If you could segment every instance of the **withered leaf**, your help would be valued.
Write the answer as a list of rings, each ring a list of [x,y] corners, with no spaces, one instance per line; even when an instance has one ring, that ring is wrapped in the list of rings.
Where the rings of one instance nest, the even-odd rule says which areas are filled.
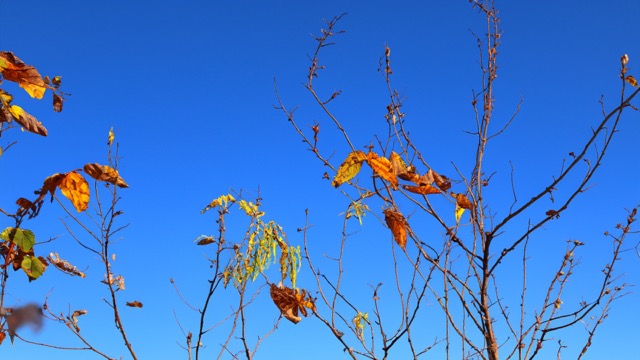
[[[63,98],[57,94],[54,93],[53,96],[53,108],[54,112],[61,112],[63,107]]]
[[[17,330],[24,325],[31,324],[35,329],[39,329],[42,325],[43,319],[43,313],[41,307],[35,304],[29,304],[22,307],[15,308],[11,310],[10,314],[6,316],[7,329],[12,343]]]
[[[108,182],[116,185],[122,188],[127,188],[129,187],[119,174],[118,171],[109,166],[105,165],[100,165],[96,163],[84,165],[83,171],[96,180]]]
[[[391,162],[387,158],[378,156],[375,152],[369,152],[367,155],[367,162],[374,172],[383,179],[389,182],[394,190],[398,188],[398,179],[393,169]]]
[[[142,308],[143,306],[143,304],[141,302],[137,301],[133,301],[131,302],[126,302],[126,306],[137,308]]]
[[[629,75],[625,78],[625,81],[631,85],[631,86],[638,87],[638,82],[633,76]]]
[[[471,210],[473,209],[472,203],[470,201],[465,195],[461,193],[455,194],[456,193],[451,193],[452,196],[455,197],[456,201],[456,205],[464,209]]]
[[[396,242],[402,249],[406,249],[407,235],[407,230],[408,224],[406,220],[402,214],[390,208],[384,209],[385,221],[391,231]]]
[[[51,196],[51,201],[53,201],[53,197],[56,189],[65,177],[66,173],[61,174],[57,173],[50,176],[45,179],[42,188],[36,192],[40,195],[36,201],[37,202],[41,201],[48,192]]]
[[[90,195],[88,184],[82,175],[74,171],[73,171],[66,174],[63,179],[59,182],[58,186],[61,190],[64,196],[68,198],[72,203],[77,211],[80,212],[85,211],[88,207]]]
[[[283,285],[270,284],[270,295],[274,303],[278,308],[284,317],[295,324],[301,321],[300,313],[306,317],[308,314],[306,308],[316,311],[314,301],[306,290],[294,290]]]
[[[366,155],[362,151],[358,150],[357,151],[351,152],[343,162],[338,169],[338,171],[332,182],[332,186],[337,187],[346,182],[347,182],[357,175],[361,168],[362,162],[366,159]]]
[[[198,240],[196,244],[199,245],[207,245],[215,242],[215,239],[211,236],[202,236],[197,239]]]
[[[406,190],[415,193],[425,195],[433,194],[437,194],[441,193],[441,190],[437,188],[430,185],[424,184],[419,186],[413,186],[405,185],[401,186]]]
[[[1,331],[0,334],[0,346],[6,337],[6,333],[3,331]]]
[[[434,171],[430,170],[433,176],[434,180],[439,189],[445,192],[451,188],[451,183],[449,179],[445,176],[439,174]]]
[[[69,275],[75,276],[79,276],[85,279],[86,275],[74,266],[65,260],[60,258],[58,254],[52,251],[47,258],[47,259],[54,267],[63,272]]]
[[[11,52],[0,52],[0,71],[5,79],[11,81],[15,82],[27,92],[33,98],[41,99],[46,91],[46,86],[44,80],[38,72],[33,66],[27,65]]]
[[[19,124],[27,131],[43,136],[47,136],[48,132],[46,128],[36,118],[25,111],[19,106],[13,104],[9,109],[13,119]]]

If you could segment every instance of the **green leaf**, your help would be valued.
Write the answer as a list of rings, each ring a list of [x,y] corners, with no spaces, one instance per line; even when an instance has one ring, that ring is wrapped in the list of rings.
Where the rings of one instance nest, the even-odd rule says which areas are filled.
[[[44,273],[46,266],[41,260],[36,257],[27,255],[24,258],[21,264],[23,271],[28,275],[30,280],[34,280],[40,277]]]
[[[29,230],[25,230],[18,228],[7,227],[0,235],[0,239],[13,242],[24,252],[29,252],[33,247],[35,243],[35,236],[33,232]]]

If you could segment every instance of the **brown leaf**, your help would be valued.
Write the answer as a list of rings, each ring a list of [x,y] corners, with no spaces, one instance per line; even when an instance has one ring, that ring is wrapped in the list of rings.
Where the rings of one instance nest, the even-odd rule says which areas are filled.
[[[6,337],[6,333],[3,331],[1,331],[0,334],[0,346]]]
[[[46,259],[55,267],[61,271],[69,275],[75,276],[79,276],[85,279],[86,275],[74,266],[65,260],[60,258],[58,254],[52,251]]]
[[[315,304],[306,290],[294,290],[283,285],[270,284],[270,295],[274,303],[278,308],[284,317],[295,324],[301,321],[300,313],[305,316],[309,315],[306,310],[308,308],[315,312]]]
[[[215,239],[211,236],[204,236],[195,244],[200,245],[207,245],[215,242]]]
[[[94,163],[92,164],[86,164],[83,169],[86,174],[99,181],[103,181],[111,183],[116,185],[122,188],[129,188],[128,184],[120,177],[118,171],[109,166]]]
[[[441,193],[441,190],[433,186],[424,184],[425,185],[415,186],[403,185],[402,187],[406,190],[415,193],[425,195],[433,194],[437,194]]]
[[[388,159],[384,157],[379,157],[375,152],[371,152],[367,154],[367,162],[374,172],[383,179],[389,182],[394,190],[398,188],[398,179],[394,171],[391,163]]]
[[[41,122],[18,106],[16,105],[12,105],[9,110],[14,120],[19,124],[27,131],[43,136],[47,136],[48,132]]]
[[[391,209],[391,208],[384,209],[385,221],[387,225],[391,231],[396,242],[402,249],[406,249],[407,235],[407,230],[408,224],[406,220],[403,215],[398,212]]]
[[[53,108],[54,112],[61,112],[63,107],[63,98],[57,94],[54,93],[53,96]]]
[[[433,176],[435,182],[438,187],[439,188],[443,191],[445,191],[445,192],[451,188],[451,183],[449,179],[445,176],[439,174],[434,171],[430,170]]]
[[[137,308],[142,308],[143,306],[143,304],[141,302],[137,301],[133,301],[131,302],[126,302],[126,306]]]
[[[0,52],[0,71],[6,80],[17,82],[30,96],[38,99],[42,98],[46,89],[45,83],[38,71],[32,66],[24,64],[20,59],[11,52]]]
[[[35,202],[41,201],[48,192],[51,196],[51,201],[53,201],[53,197],[55,193],[55,190],[66,176],[66,172],[65,174],[56,173],[46,178],[41,189],[35,192],[40,195]]]
[[[456,205],[463,209],[472,210],[473,206],[469,199],[463,194],[459,193],[458,194],[452,193],[451,193],[452,196],[456,198]]]

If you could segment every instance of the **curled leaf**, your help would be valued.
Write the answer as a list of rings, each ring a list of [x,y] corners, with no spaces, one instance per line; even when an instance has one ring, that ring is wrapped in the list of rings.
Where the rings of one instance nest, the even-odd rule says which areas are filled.
[[[636,79],[633,76],[629,75],[625,78],[625,81],[634,87],[638,87],[638,83]]]
[[[361,168],[362,163],[367,157],[362,151],[358,150],[357,151],[351,152],[348,156],[343,162],[338,169],[338,171],[332,182],[332,186],[337,187],[344,183],[349,181],[357,175]]]
[[[59,95],[54,93],[53,96],[53,108],[54,112],[61,112],[63,107],[63,103],[64,99]]]
[[[200,236],[196,239],[197,243],[197,245],[207,245],[215,242],[215,239],[211,236],[207,236],[204,235]]]
[[[371,152],[367,154],[367,162],[374,172],[383,179],[389,182],[394,190],[398,188],[398,179],[393,169],[391,162],[387,158],[378,156],[375,152]]]
[[[215,199],[200,212],[203,213],[209,210],[218,206],[222,206],[226,209],[228,207],[229,203],[233,203],[237,200],[230,194],[226,194],[228,195],[222,195]]]
[[[406,249],[408,223],[402,214],[390,208],[384,209],[385,221],[387,225],[391,231],[396,242],[402,249]]]
[[[96,180],[111,183],[119,187],[124,188],[128,188],[128,185],[122,178],[119,174],[118,171],[109,166],[105,165],[100,165],[96,163],[84,165],[83,171]]]
[[[305,316],[308,316],[307,309],[314,311],[316,310],[314,301],[306,290],[295,290],[282,285],[270,284],[270,295],[274,303],[278,308],[284,317],[295,324],[301,321],[300,313]]]
[[[440,190],[445,191],[449,190],[451,187],[451,183],[449,179],[445,176],[439,174],[434,171],[430,170],[429,172],[431,173],[436,184]]]
[[[401,186],[406,190],[417,194],[426,195],[433,194],[437,194],[441,193],[441,190],[437,188],[430,185],[424,184],[419,186],[413,186],[405,185]]]
[[[51,252],[47,258],[48,261],[56,268],[66,274],[73,276],[79,276],[85,279],[86,275],[74,266],[67,261],[63,259],[61,259],[57,253]]]
[[[87,181],[78,173],[74,171],[66,174],[64,178],[60,182],[58,186],[61,190],[64,196],[68,198],[72,203],[77,211],[80,212],[85,211],[88,207],[90,194]]]
[[[456,205],[464,209],[471,210],[473,209],[472,203],[470,201],[464,194],[460,193],[456,194],[457,193],[451,193],[451,194],[456,200]]]

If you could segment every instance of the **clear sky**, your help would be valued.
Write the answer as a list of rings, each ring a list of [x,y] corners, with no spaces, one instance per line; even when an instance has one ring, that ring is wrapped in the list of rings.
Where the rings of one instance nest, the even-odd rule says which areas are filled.
[[[216,233],[215,214],[198,214],[212,199],[233,189],[255,196],[259,188],[267,215],[281,224],[295,245],[303,240],[295,229],[304,226],[304,209],[309,210],[318,257],[336,255],[346,199],[321,176],[327,170],[306,149],[281,112],[275,111],[274,77],[287,106],[301,105],[296,115],[301,126],[321,123],[321,137],[334,130],[303,87],[315,42],[310,34],[324,27],[323,20],[348,12],[338,27],[347,31],[320,56],[327,68],[317,83],[327,95],[336,89],[344,92],[332,106],[360,149],[385,132],[386,87],[377,65],[387,43],[391,49],[395,86],[406,98],[404,109],[411,132],[439,172],[455,177],[454,163],[466,176],[472,169],[476,140],[463,131],[475,128],[471,91],[480,89],[478,53],[472,33],[484,34],[484,18],[466,1],[194,1],[50,1],[0,0],[2,19],[2,51],[11,51],[45,75],[63,76],[62,90],[71,94],[62,113],[52,113],[49,99],[40,102],[27,98],[17,87],[2,85],[17,96],[14,101],[39,118],[49,130],[48,138],[15,131],[0,139],[2,145],[19,140],[1,159],[0,208],[12,209],[17,197],[30,196],[48,175],[81,167],[84,163],[105,162],[107,131],[114,129],[122,157],[120,172],[131,188],[122,192],[123,221],[131,223],[116,246],[115,268],[127,279],[122,301],[143,301],[144,309],[123,309],[124,324],[141,359],[186,359],[178,320],[185,330],[196,332],[197,316],[179,298],[168,279],[175,279],[183,294],[195,307],[202,307],[208,283],[207,249],[192,243],[198,235]],[[601,117],[600,95],[610,110],[619,99],[619,56],[629,54],[631,74],[640,79],[640,2],[635,0],[591,1],[543,1],[498,1],[504,34],[499,59],[495,121],[503,124],[523,98],[521,111],[506,133],[488,146],[486,167],[496,172],[497,186],[487,190],[495,197],[494,213],[505,215],[511,200],[509,161],[514,164],[514,179],[519,201],[526,200],[557,174],[569,151],[577,151]],[[593,296],[579,292],[598,276],[611,244],[601,235],[626,218],[625,210],[640,203],[638,149],[640,115],[630,110],[623,119],[618,137],[589,190],[558,223],[552,222],[537,237],[530,276],[535,285],[536,265],[543,271],[551,251],[564,248],[566,239],[578,239],[587,243],[581,254],[582,277],[576,277],[570,290],[576,299]],[[83,333],[111,356],[128,358],[101,299],[107,295],[99,282],[103,275],[97,259],[77,245],[60,224],[58,205],[47,203],[39,218],[23,225],[36,233],[37,241],[60,236],[40,252],[55,251],[89,274],[87,279],[69,278],[51,269],[40,279],[29,284],[21,273],[12,274],[6,297],[8,303],[41,302],[48,293],[51,305],[60,312],[81,308],[90,310],[81,321]],[[372,311],[370,286],[383,281],[393,291],[393,273],[387,258],[391,236],[371,215],[361,229],[353,223],[345,269],[351,276],[349,288],[365,311]],[[283,321],[278,331],[261,345],[258,359],[346,359],[339,344],[311,317],[296,325]],[[637,352],[638,294],[632,294],[616,302],[587,358],[627,358]],[[89,353],[52,351],[18,342],[0,345],[0,359],[45,355],[50,359],[87,359]],[[40,333],[21,332],[30,339],[67,346],[79,346],[59,324],[47,323]],[[269,328],[280,315],[263,290],[254,315]],[[633,250],[625,254],[625,261],[617,270],[627,283],[638,283],[638,258]],[[343,142],[321,144],[328,154],[336,150],[335,166],[347,155]],[[216,309],[227,310],[234,298],[225,294],[215,299]],[[205,338],[212,357],[221,339]],[[239,216],[230,231],[242,234],[244,224]],[[585,332],[580,326],[567,339],[584,339]],[[299,274],[303,285],[312,281],[307,268]],[[442,235],[436,230],[429,238],[438,241]],[[424,323],[424,331],[441,325]]]

